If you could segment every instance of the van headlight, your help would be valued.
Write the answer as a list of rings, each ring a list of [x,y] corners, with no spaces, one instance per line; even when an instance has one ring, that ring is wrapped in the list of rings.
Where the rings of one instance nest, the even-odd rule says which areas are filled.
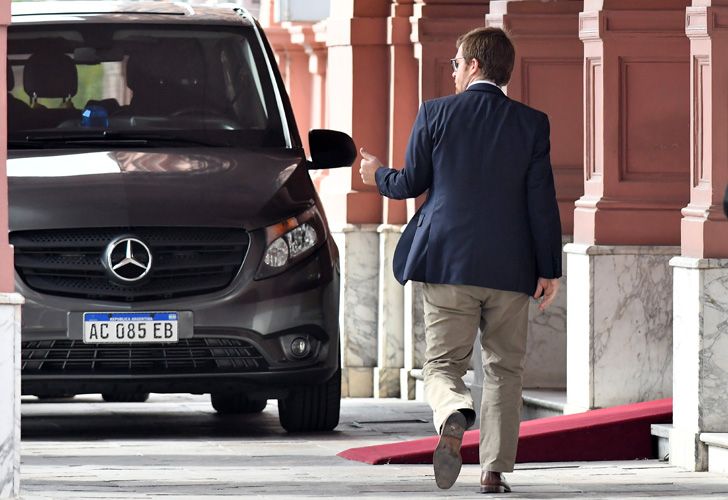
[[[307,256],[325,240],[324,222],[318,210],[315,206],[296,216],[266,228],[267,247],[262,262],[256,275],[256,279],[266,278],[278,274]]]

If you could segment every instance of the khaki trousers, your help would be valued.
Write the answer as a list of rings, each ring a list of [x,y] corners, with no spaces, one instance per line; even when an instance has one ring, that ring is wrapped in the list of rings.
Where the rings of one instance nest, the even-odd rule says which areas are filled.
[[[445,419],[457,409],[473,409],[473,399],[462,379],[469,367],[475,338],[480,327],[484,378],[480,431],[480,460],[483,471],[511,472],[515,463],[522,402],[522,377],[527,338],[529,297],[525,294],[467,285],[424,284],[424,310],[426,333],[426,350],[423,370],[426,399],[433,409],[435,426],[438,432]]]

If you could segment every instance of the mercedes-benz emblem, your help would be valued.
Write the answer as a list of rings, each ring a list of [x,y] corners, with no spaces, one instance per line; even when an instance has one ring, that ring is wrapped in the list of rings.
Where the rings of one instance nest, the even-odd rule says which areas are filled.
[[[105,262],[107,268],[114,278],[127,283],[139,281],[149,273],[152,263],[152,255],[148,246],[137,238],[131,237],[122,237],[111,242],[107,247],[104,258]]]

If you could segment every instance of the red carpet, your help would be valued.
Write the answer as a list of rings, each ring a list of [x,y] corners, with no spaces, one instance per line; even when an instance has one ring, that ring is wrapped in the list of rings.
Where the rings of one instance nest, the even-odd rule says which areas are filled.
[[[650,429],[652,423],[672,423],[672,398],[595,410],[580,413],[526,421],[521,423],[517,458],[517,462],[541,462],[623,460],[653,458],[652,439]],[[389,463],[404,464],[432,464],[432,454],[439,438],[433,437],[403,442],[349,449],[337,454],[344,458],[376,465]],[[479,464],[478,449],[479,433],[476,429],[465,433],[462,449],[463,462],[469,464]]]

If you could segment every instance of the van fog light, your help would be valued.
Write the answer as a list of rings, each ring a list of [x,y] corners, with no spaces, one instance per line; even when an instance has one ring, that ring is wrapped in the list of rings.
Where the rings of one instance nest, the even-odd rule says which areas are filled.
[[[301,337],[297,337],[291,342],[290,347],[291,353],[294,357],[299,358],[303,358],[307,356],[311,351],[311,345],[308,339]]]

